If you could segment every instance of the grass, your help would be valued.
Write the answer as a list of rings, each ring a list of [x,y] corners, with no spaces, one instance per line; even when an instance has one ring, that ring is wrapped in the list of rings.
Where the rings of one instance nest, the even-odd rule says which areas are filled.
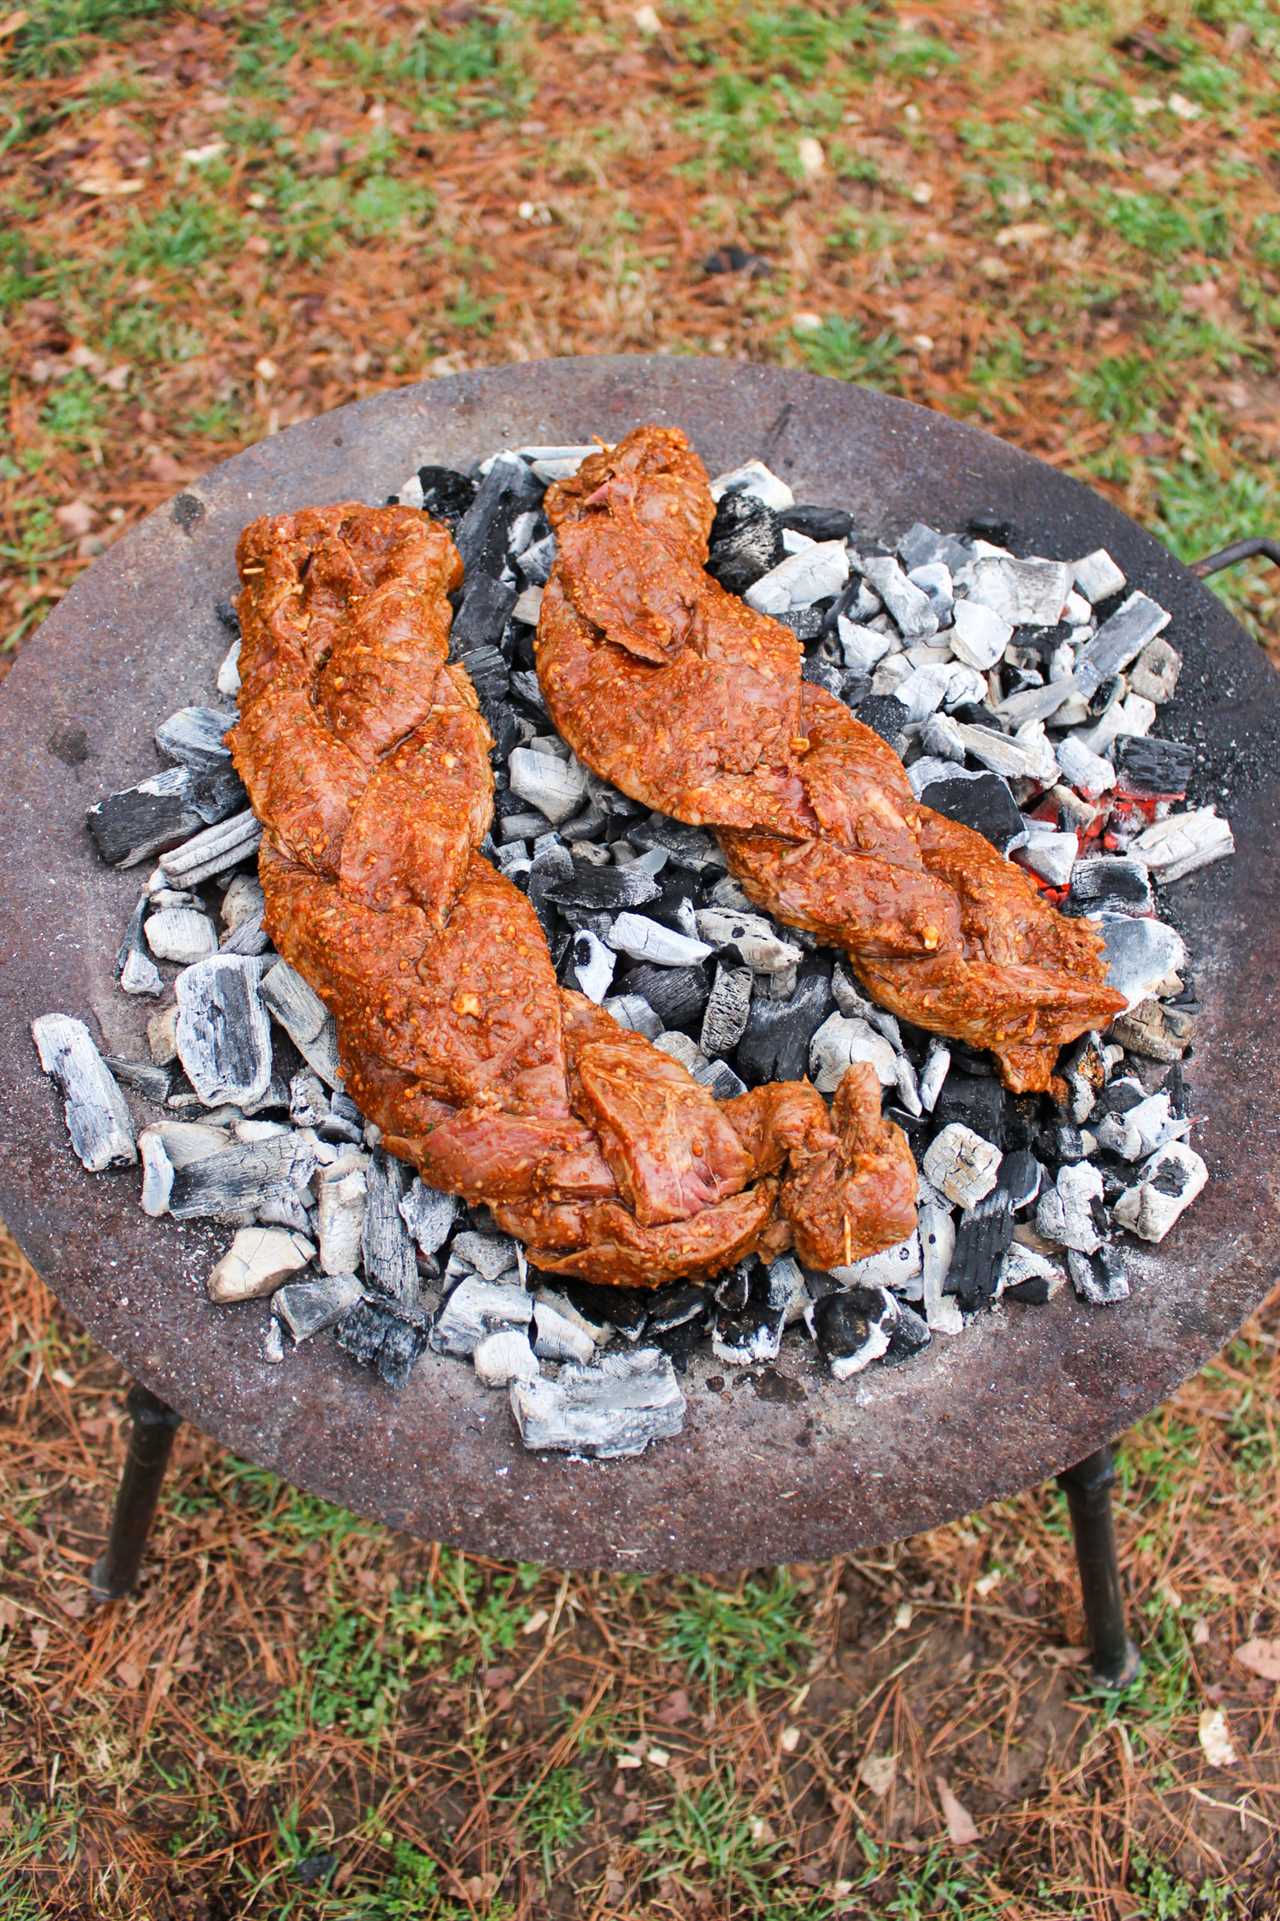
[[[237,447],[360,395],[446,370],[545,354],[660,351],[786,362],[970,418],[1091,483],[1186,556],[1280,524],[1280,224],[1273,191],[1279,18],[1272,0],[1185,0],[1155,17],[1132,0],[1010,0],[1005,8],[679,0],[648,34],[625,1],[527,0],[417,9],[233,0],[214,6],[43,0],[0,43],[0,401],[0,672],[87,562],[56,511],[85,500],[109,539]],[[823,1567],[669,1583],[516,1568],[402,1540],[183,1433],[144,1590],[128,1606],[91,1616],[81,1587],[112,1489],[118,1379],[10,1256],[0,1261],[0,1493],[7,1522],[0,1604],[0,1909],[5,1921],[164,1921],[186,1912],[233,1921],[824,1921],[875,1914],[911,1921],[1257,1921],[1273,1907],[1280,1797],[1273,1695],[1232,1658],[1241,1640],[1276,1634],[1277,1309],[1125,1445],[1117,1519],[1146,1668],[1123,1699],[1092,1694],[1073,1658],[1083,1633],[1063,1499],[1042,1490],[903,1545]],[[1274,648],[1280,593],[1261,566],[1214,585]],[[1222,1705],[1242,1761],[1215,1771],[1198,1747],[1198,1714]],[[936,1790],[940,1772],[982,1829],[978,1848],[949,1844]],[[704,275],[704,258],[731,242],[765,258],[762,276]],[[1170,69],[1122,43],[1140,25],[1170,49]],[[869,1755],[898,1765],[882,1797],[858,1773]],[[821,143],[822,172],[798,168],[803,137]]]

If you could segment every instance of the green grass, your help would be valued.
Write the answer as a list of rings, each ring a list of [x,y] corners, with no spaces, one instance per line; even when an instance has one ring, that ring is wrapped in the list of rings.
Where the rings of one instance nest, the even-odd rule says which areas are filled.
[[[682,1663],[689,1676],[707,1687],[713,1704],[722,1697],[755,1696],[760,1689],[782,1686],[793,1678],[812,1652],[812,1641],[804,1622],[805,1599],[786,1570],[776,1570],[768,1580],[747,1579],[735,1593],[698,1579],[687,1583],[682,1603],[672,1614],[663,1653]]]
[[[1143,1904],[1133,1921],[1230,1921],[1239,1911],[1229,1888],[1221,1882],[1206,1880],[1196,1890],[1172,1868],[1137,1851],[1133,1858],[1128,1892],[1138,1897]]]
[[[128,29],[143,21],[158,20],[179,10],[187,0],[31,0],[24,23],[10,41],[9,64],[13,72],[24,78],[46,77],[75,71],[100,50],[100,43],[120,38],[137,39]]]
[[[592,1819],[592,1810],[588,1799],[586,1778],[578,1768],[571,1765],[552,1769],[527,1797],[507,1797],[517,1803],[515,1813],[525,1843],[536,1850],[541,1861],[545,1883],[551,1884],[557,1858],[579,1838]]]
[[[148,217],[132,214],[119,258],[120,267],[130,275],[187,275],[214,259],[231,255],[241,247],[246,229],[240,216],[219,197],[178,194]]]
[[[804,365],[814,372],[894,392],[900,391],[901,383],[897,363],[904,350],[902,340],[888,329],[870,338],[857,321],[837,316],[824,319],[820,328],[794,335],[795,350]]]
[[[758,1826],[738,1796],[733,1775],[729,1770],[697,1790],[678,1790],[666,1812],[637,1835],[636,1846],[655,1860],[646,1878],[669,1880],[686,1891],[722,1903],[722,1912],[763,1914],[784,1870],[777,1862],[779,1843],[759,1837]],[[731,1903],[754,1903],[749,1910]]]

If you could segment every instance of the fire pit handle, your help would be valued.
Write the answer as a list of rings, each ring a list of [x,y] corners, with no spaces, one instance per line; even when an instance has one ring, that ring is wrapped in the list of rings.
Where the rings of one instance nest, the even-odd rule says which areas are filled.
[[[1190,571],[1199,578],[1204,579],[1248,559],[1261,555],[1280,567],[1280,542],[1263,537],[1254,537],[1237,541],[1191,564]]]

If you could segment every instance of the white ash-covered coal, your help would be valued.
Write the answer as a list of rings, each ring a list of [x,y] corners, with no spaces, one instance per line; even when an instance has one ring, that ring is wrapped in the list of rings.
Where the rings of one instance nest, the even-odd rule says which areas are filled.
[[[151,1216],[221,1221],[235,1232],[206,1281],[213,1302],[260,1302],[268,1360],[329,1331],[347,1354],[398,1388],[416,1366],[465,1362],[487,1388],[505,1389],[524,1445],[608,1458],[680,1431],[685,1405],[678,1378],[703,1343],[720,1367],[770,1367],[787,1341],[808,1347],[836,1382],[961,1334],[973,1317],[1045,1304],[1066,1286],[1099,1307],[1127,1298],[1126,1238],[1161,1241],[1206,1182],[1205,1164],[1193,1149],[1184,1068],[1197,1014],[1185,942],[1161,915],[1162,892],[1232,850],[1230,826],[1211,806],[1187,806],[1194,751],[1158,730],[1182,664],[1167,613],[1102,550],[1067,561],[1016,554],[986,538],[912,525],[892,549],[863,538],[842,509],[805,505],[758,460],[717,478],[710,569],[725,586],[791,627],[805,646],[806,670],[900,752],[920,800],[979,831],[1028,870],[1059,909],[1103,922],[1110,978],[1129,1004],[1107,1034],[1087,1034],[1063,1058],[1067,1105],[1005,1093],[986,1058],[898,1021],[865,997],[837,956],[749,903],[710,833],[650,812],[584,769],[551,726],[535,676],[534,629],[556,547],[541,505],[547,482],[575,472],[590,447],[504,449],[467,474],[423,466],[396,497],[449,523],[467,567],[451,647],[466,664],[494,737],[495,815],[485,851],[534,903],[563,983],[583,992],[725,1099],[763,1081],[808,1076],[829,1095],[853,1060],[871,1062],[920,1166],[919,1226],[908,1241],[832,1274],[806,1272],[789,1256],[650,1292],[546,1281],[491,1221],[388,1157],[341,1085],[332,1019],[308,985],[270,949],[254,865],[260,832],[222,741],[238,690],[237,643],[210,668],[211,698],[162,720],[154,738],[167,765],[93,807],[87,824],[103,861],[122,868],[158,859],[123,934],[115,969],[123,993],[155,999],[147,1060],[105,1059],[82,1021],[51,1013],[34,1024],[40,1060],[64,1097],[72,1147],[91,1171],[142,1163],[141,1204]]]

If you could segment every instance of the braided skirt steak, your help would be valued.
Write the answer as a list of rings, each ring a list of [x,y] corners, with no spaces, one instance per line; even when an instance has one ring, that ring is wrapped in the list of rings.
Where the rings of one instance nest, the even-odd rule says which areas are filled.
[[[541,1269],[634,1287],[714,1274],[754,1251],[771,1258],[791,1245],[808,1266],[831,1269],[902,1241],[914,1225],[915,1166],[902,1132],[880,1116],[878,1076],[863,1062],[849,1067],[830,1107],[807,1082],[775,1082],[718,1102],[677,1062],[580,995],[560,988],[534,908],[478,851],[492,816],[491,740],[464,667],[447,662],[451,593],[463,575],[450,535],[415,509],[347,504],[254,521],[240,538],[241,718],[230,744],[265,832],[260,862],[270,936],[336,1016],[343,1076],[360,1109],[430,1184],[485,1203]],[[714,826],[743,887],[774,914],[842,948],[877,999],[921,1026],[991,1048],[1011,1089],[1049,1089],[1059,1046],[1118,1012],[1091,923],[1063,919],[983,837],[916,804],[897,756],[833,697],[801,679],[801,652],[791,631],[728,594],[703,571],[712,509],[704,468],[679,433],[643,427],[550,490],[546,504],[560,543],[538,630],[538,672],[556,726],[589,766],[627,793],[684,821]]]

